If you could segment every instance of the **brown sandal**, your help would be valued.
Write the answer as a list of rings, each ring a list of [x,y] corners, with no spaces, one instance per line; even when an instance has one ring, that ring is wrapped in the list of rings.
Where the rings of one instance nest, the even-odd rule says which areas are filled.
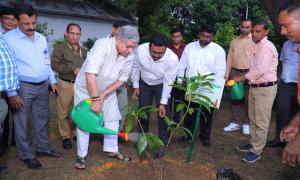
[[[118,151],[119,152],[112,152],[108,153],[108,157],[117,159],[123,161],[131,161],[131,158],[129,156],[122,154]]]

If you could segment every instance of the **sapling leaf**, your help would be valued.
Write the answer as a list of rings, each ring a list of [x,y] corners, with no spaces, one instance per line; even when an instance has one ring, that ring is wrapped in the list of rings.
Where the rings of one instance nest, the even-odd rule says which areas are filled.
[[[188,109],[188,112],[191,116],[195,110],[193,110],[195,109],[191,107]]]
[[[145,135],[141,134],[138,139],[137,144],[137,150],[139,155],[142,155],[146,149],[147,145],[148,145],[147,138]]]
[[[176,108],[176,112],[179,112],[183,110],[186,106],[186,104],[185,103],[181,103],[177,105]]]

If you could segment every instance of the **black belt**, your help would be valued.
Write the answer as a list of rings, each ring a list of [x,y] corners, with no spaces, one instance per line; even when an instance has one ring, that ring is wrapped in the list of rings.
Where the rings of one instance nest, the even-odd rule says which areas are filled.
[[[290,86],[297,86],[297,83],[291,82],[289,83],[284,83]]]
[[[248,69],[243,69],[231,68],[233,69],[240,72],[248,72],[250,70]]]
[[[61,80],[71,83],[74,83],[76,81],[74,80],[69,80],[59,77]]]
[[[21,81],[22,82],[28,84],[35,85],[33,86],[38,86],[46,82],[48,80],[46,80],[39,82],[35,83],[35,82]]]
[[[255,88],[260,87],[267,87],[272,86],[278,83],[276,82],[278,81],[273,81],[275,82],[269,82],[257,84],[250,84],[250,86]]]

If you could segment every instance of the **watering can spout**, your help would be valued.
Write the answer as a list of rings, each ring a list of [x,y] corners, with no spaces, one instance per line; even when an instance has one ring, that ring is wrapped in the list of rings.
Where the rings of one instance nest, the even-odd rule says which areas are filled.
[[[91,99],[87,99],[82,101],[72,109],[71,113],[71,117],[72,119],[79,128],[87,132],[100,134],[113,135],[117,135],[126,141],[128,141],[128,134],[126,133],[114,131],[110,129],[105,128],[102,126],[103,122],[103,113],[99,113],[98,115],[94,112],[90,110]]]

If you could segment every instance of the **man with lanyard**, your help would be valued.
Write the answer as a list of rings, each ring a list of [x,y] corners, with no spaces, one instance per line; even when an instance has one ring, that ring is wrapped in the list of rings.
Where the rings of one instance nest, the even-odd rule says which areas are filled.
[[[42,167],[42,165],[36,156],[58,157],[62,154],[51,150],[51,144],[48,135],[48,118],[49,108],[48,86],[51,85],[52,92],[56,92],[56,82],[54,74],[51,68],[46,38],[41,34],[35,31],[37,20],[37,16],[36,12],[30,4],[18,4],[16,10],[16,17],[18,21],[18,27],[8,32],[4,36],[9,46],[16,56],[16,63],[18,68],[20,84],[20,89],[17,91],[13,91],[9,97],[9,103],[13,110],[13,117],[15,129],[16,148],[20,159],[31,169],[38,169]],[[29,127],[30,113],[32,116],[32,124],[35,131],[35,148],[34,150],[31,144]]]
[[[155,98],[156,106],[159,110],[158,116],[159,116],[158,124],[159,132],[159,136],[166,145],[169,139],[169,133],[167,129],[167,124],[163,119],[165,115],[169,116],[170,112],[170,102],[169,100],[173,82],[175,81],[178,71],[179,67],[179,63],[178,58],[167,46],[168,43],[166,37],[160,34],[152,36],[150,43],[145,43],[139,46],[136,51],[131,75],[131,79],[133,83],[133,89],[134,87],[132,98],[134,101],[138,100],[140,109],[146,106],[151,106],[153,102]],[[149,111],[147,117],[140,122],[144,131],[148,133],[150,124]],[[164,149],[160,147],[156,154],[157,157],[162,157],[164,154]]]
[[[66,43],[58,45],[54,48],[51,58],[51,66],[54,71],[58,73],[58,77],[59,79],[57,89],[58,87],[57,103],[58,125],[60,134],[62,138],[62,144],[63,148],[68,149],[72,148],[71,136],[75,136],[75,128],[74,124],[69,117],[70,111],[73,104],[73,95],[74,97],[73,87],[76,77],[87,55],[87,50],[81,47],[78,43],[80,39],[81,33],[81,27],[77,24],[71,23],[67,25],[65,34],[64,34],[67,41]]]
[[[1,68],[0,75],[0,138],[2,134],[2,125],[7,113],[8,109],[8,108],[7,104],[3,98],[3,94],[8,94],[8,96],[14,95],[13,94],[13,92],[17,90],[19,87],[19,83],[17,71],[17,67],[15,63],[15,58],[12,53],[2,36],[0,34],[0,70]],[[0,166],[0,175],[5,174],[3,173],[7,172],[8,168],[4,166]]]
[[[183,39],[183,32],[178,28],[174,28],[171,32],[171,39],[172,43],[167,47],[170,49],[177,55],[178,59],[180,59],[182,55],[185,45],[182,41]],[[179,122],[180,118],[180,112],[176,112],[176,108],[180,101],[182,102],[183,101],[185,96],[185,92],[177,89],[176,88],[172,88],[171,97],[171,104],[170,104],[172,112],[171,113],[175,122]]]
[[[11,30],[16,28],[17,26],[17,21],[14,15],[15,15],[14,9],[12,8],[7,8],[9,7],[5,8],[0,12],[0,19],[2,27],[1,25],[0,29],[0,36],[4,35],[6,33]],[[0,143],[0,156],[5,154],[7,150],[8,146],[9,128],[9,115],[10,107],[8,107],[8,112],[5,118],[3,125],[3,132]],[[15,146],[15,140],[14,127],[13,127],[12,128],[11,137],[11,145],[14,146]],[[6,99],[6,103],[10,103],[8,101],[8,98],[5,94],[4,96],[5,101]],[[12,121],[12,125],[13,126],[13,123]]]

